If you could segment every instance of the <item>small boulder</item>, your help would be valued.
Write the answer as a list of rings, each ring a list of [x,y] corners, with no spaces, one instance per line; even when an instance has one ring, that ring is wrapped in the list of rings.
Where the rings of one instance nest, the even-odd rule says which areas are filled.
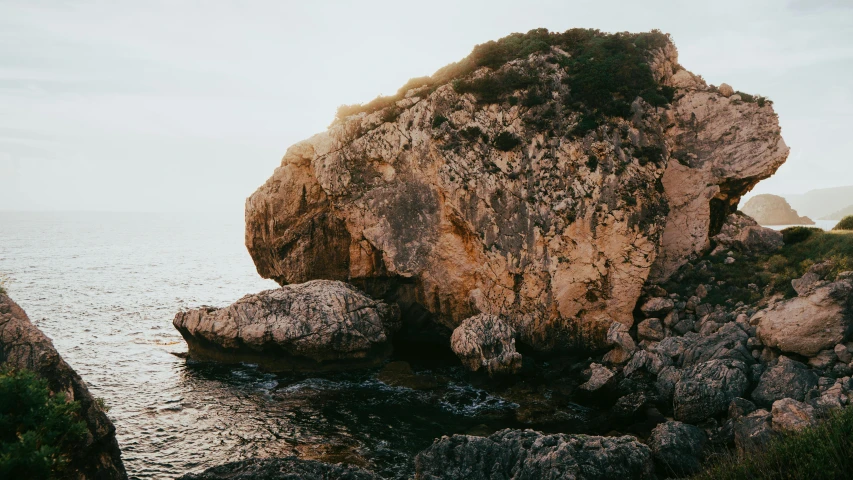
[[[677,421],[669,421],[659,425],[653,429],[647,443],[651,451],[658,469],[670,475],[683,476],[695,474],[701,469],[702,452],[707,439],[705,433],[697,427]]]
[[[671,299],[667,298],[654,297],[646,301],[640,308],[646,317],[663,317],[673,310],[675,304]]]
[[[637,327],[637,331],[638,337],[642,340],[659,341],[665,338],[666,335],[663,324],[659,318],[649,318],[639,323]]]
[[[837,344],[834,348],[834,352],[838,360],[843,363],[848,364],[853,360],[853,356],[846,345],[842,344]]]
[[[752,394],[752,398],[760,405],[770,405],[774,402],[786,398],[791,398],[798,401],[803,401],[808,391],[817,386],[819,378],[805,365],[784,356],[780,356],[776,365],[764,372],[761,376],[758,384]]]
[[[800,430],[815,423],[815,415],[814,408],[807,404],[789,398],[785,398],[774,402],[772,406],[772,428],[777,431],[783,432]]]
[[[698,423],[726,411],[733,399],[742,396],[749,386],[749,380],[746,373],[748,367],[740,360],[713,360],[698,364],[684,371],[680,380],[676,383],[673,395],[674,416],[676,420],[692,423]]]
[[[734,425],[734,430],[735,442],[738,449],[743,452],[752,450],[766,444],[774,436],[775,432],[772,427],[772,414],[763,408],[752,412],[736,421]]]
[[[603,362],[614,365],[622,364],[628,361],[637,349],[636,343],[630,334],[628,327],[618,322],[613,322],[609,328],[606,337],[606,343],[614,348],[606,353],[602,359]]]
[[[590,366],[591,374],[589,380],[578,387],[587,391],[595,391],[601,388],[614,377],[614,373],[609,368],[597,363],[592,363]]]
[[[352,286],[340,281],[315,280],[300,284],[296,284],[245,296],[230,306],[223,308],[206,307],[178,313],[173,322],[188,344],[190,357],[205,360],[255,363],[266,369],[280,371],[345,369],[377,365],[391,352],[391,335],[400,327],[398,307],[370,298]]]
[[[522,363],[522,357],[515,349],[515,330],[498,316],[486,314],[479,314],[465,320],[454,330],[451,339],[451,348],[467,368],[473,371],[483,369],[491,375],[502,373],[515,373],[520,370]]]
[[[696,342],[686,348],[682,357],[683,366],[693,365],[715,359],[734,359],[750,365],[755,362],[747,345],[749,335],[734,322],[729,322],[710,335],[700,337]]]
[[[777,250],[784,245],[782,232],[761,226],[753,219],[740,211],[729,215],[720,232],[712,238],[718,246],[739,251],[745,253],[769,253]],[[730,264],[734,263],[734,259],[729,256],[724,263]]]
[[[734,93],[734,91],[732,87],[726,83],[722,83],[718,88],[718,91],[722,96],[727,97],[731,97]]]

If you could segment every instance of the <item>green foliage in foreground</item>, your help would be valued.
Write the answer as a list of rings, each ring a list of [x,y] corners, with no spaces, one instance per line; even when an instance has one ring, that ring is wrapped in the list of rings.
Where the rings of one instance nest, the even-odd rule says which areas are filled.
[[[780,436],[759,449],[738,454],[728,453],[712,459],[710,467],[702,473],[694,477],[694,480],[745,480],[749,479],[766,480],[823,480],[846,479],[853,477],[853,408],[847,408],[832,414],[829,418],[815,426],[798,432]]]
[[[832,230],[853,230],[853,215],[850,215],[843,218]]]
[[[685,265],[664,287],[669,291],[688,297],[694,294],[697,285],[704,284],[712,286],[707,297],[703,301],[712,305],[729,305],[742,301],[748,303],[757,301],[766,294],[782,293],[787,297],[794,297],[796,293],[791,285],[791,280],[801,277],[811,265],[826,260],[833,260],[835,264],[830,278],[843,271],[853,270],[853,232],[826,232],[814,228],[793,227],[782,232],[786,245],[772,254],[752,256],[734,252],[735,264],[724,264],[726,255],[707,255],[694,264]]]
[[[79,404],[75,402],[66,402],[63,394],[50,395],[46,381],[27,371],[0,371],[0,478],[41,479],[60,478],[68,462],[67,454],[83,441],[87,434],[86,426],[79,418]]]

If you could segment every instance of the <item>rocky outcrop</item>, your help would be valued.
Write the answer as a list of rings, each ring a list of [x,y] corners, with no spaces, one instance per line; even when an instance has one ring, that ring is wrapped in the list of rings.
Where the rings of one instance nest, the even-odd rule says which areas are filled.
[[[769,194],[762,194],[750,198],[742,208],[743,212],[753,218],[761,225],[815,225],[811,218],[799,216],[783,197]]]
[[[312,460],[303,460],[293,457],[277,458],[249,459],[212,467],[200,473],[184,475],[177,480],[328,480],[332,479],[345,480],[376,480],[380,478],[372,473],[356,467],[342,464],[329,464]]]
[[[89,432],[86,441],[73,452],[62,452],[69,455],[68,478],[108,480],[127,478],[115,434],[115,428],[81,378],[61,357],[55,349],[50,339],[31,323],[25,312],[5,294],[0,293],[0,367],[31,370],[47,381],[50,392],[63,393],[68,401],[77,401],[80,405],[80,414]]]
[[[752,398],[760,405],[768,406],[778,400],[786,398],[802,401],[810,390],[816,387],[818,383],[818,376],[803,364],[782,355],[775,365],[764,372],[752,394]]]
[[[853,279],[840,276],[841,280],[830,283],[822,280],[818,269],[812,269],[802,278],[792,282],[798,293],[798,297],[776,303],[757,313],[750,319],[750,323],[756,326],[758,338],[766,345],[786,352],[815,357],[822,350],[833,349],[836,345],[845,341],[853,327]]]
[[[720,232],[712,238],[719,249],[733,249],[745,253],[768,253],[778,250],[784,245],[782,232],[759,226],[757,222],[751,218],[739,212],[729,215]]]
[[[486,314],[480,314],[465,320],[460,326],[455,329],[451,337],[451,348],[466,367],[473,371],[483,369],[491,375],[502,373],[515,373],[521,368],[522,358],[515,348],[515,332],[509,325],[497,316]]]
[[[371,299],[355,288],[342,282],[319,280],[297,285],[291,285],[246,296],[230,306],[223,308],[206,307],[178,313],[173,322],[188,343],[190,356],[194,358],[230,362],[252,362],[271,370],[314,370],[355,368],[378,364],[391,352],[391,335],[399,326],[399,311],[396,305],[390,305]]]
[[[664,279],[691,255],[704,249],[744,192],[776,170],[788,155],[771,105],[729,100],[678,65],[676,50],[665,36],[646,42],[645,58],[660,92],[675,92],[670,104],[631,95],[621,112],[597,120],[577,79],[586,69],[576,63],[589,58],[587,38],[597,35],[618,43],[623,37],[574,30],[562,36],[535,31],[552,45],[533,54],[465,72],[456,82],[427,79],[427,87],[414,87],[380,110],[355,114],[336,121],[329,130],[290,147],[272,177],[246,201],[246,244],[261,275],[287,285],[315,279],[348,280],[373,295],[400,304],[408,320],[410,311],[426,312],[436,322],[452,330],[468,318],[481,313],[503,317],[515,331],[519,341],[541,352],[603,347],[612,321],[631,327],[633,310],[648,275]],[[476,57],[455,66],[476,64]]]
[[[676,420],[692,423],[698,423],[727,410],[732,400],[743,395],[749,386],[749,381],[746,371],[746,367],[742,362],[735,360],[711,360],[696,365],[684,371],[675,385],[673,396],[674,416]]]
[[[653,464],[650,449],[631,436],[609,437],[558,434],[548,435],[530,430],[516,430],[506,429],[487,437],[456,435],[439,439],[430,447],[418,454],[415,460],[417,480],[431,480],[463,478],[473,480],[489,480],[497,478],[512,480],[532,479],[553,480],[570,478],[580,480],[616,480],[653,478]]]

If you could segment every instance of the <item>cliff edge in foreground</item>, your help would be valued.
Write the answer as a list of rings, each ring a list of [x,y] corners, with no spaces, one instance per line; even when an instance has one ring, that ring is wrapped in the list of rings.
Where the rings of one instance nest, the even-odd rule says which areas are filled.
[[[272,177],[246,201],[246,244],[260,274],[283,285],[321,279],[349,281],[372,295],[401,305],[403,324],[424,317],[451,330],[480,312],[501,317],[522,344],[542,352],[602,346],[611,323],[633,324],[633,312],[645,281],[664,281],[693,254],[706,250],[744,193],[776,171],[788,155],[773,108],[766,99],[711,86],[679,65],[675,46],[664,33],[614,34],[578,29],[556,34],[540,29],[477,46],[469,57],[426,78],[411,80],[396,97],[380,98],[364,106],[344,107],[328,130],[290,147]]]

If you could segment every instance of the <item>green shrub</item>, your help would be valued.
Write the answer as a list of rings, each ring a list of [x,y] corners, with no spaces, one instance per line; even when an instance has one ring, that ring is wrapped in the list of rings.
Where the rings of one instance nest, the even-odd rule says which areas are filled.
[[[593,172],[597,169],[598,165],[598,158],[594,155],[589,154],[588,157],[586,164],[587,168],[592,172]]]
[[[820,232],[823,230],[813,227],[794,226],[782,230],[784,244],[791,245],[802,242],[809,238],[816,232]]]
[[[432,128],[436,128],[440,127],[443,123],[448,121],[448,120],[445,116],[438,114],[433,117],[432,124]]]
[[[87,434],[86,426],[79,418],[79,403],[66,401],[62,392],[51,396],[46,381],[27,371],[2,371],[0,375],[0,478],[57,478],[67,468],[68,454],[83,442]]]
[[[498,149],[502,151],[509,151],[515,148],[520,144],[520,140],[514,135],[508,132],[504,131],[497,135],[494,140],[494,146]]]
[[[710,467],[700,474],[695,476],[694,480],[824,480],[830,480],[851,478],[853,470],[853,408],[846,408],[832,414],[818,425],[774,438],[765,446],[738,454],[730,452],[712,457]]]
[[[535,84],[538,80],[537,77],[526,72],[521,72],[516,69],[508,69],[510,70],[490,73],[478,78],[467,80],[460,79],[453,82],[453,87],[456,92],[460,94],[470,93],[474,94],[480,104],[498,103],[505,96],[518,90],[523,89]]]
[[[849,216],[845,216],[832,230],[853,230],[853,215]]]

